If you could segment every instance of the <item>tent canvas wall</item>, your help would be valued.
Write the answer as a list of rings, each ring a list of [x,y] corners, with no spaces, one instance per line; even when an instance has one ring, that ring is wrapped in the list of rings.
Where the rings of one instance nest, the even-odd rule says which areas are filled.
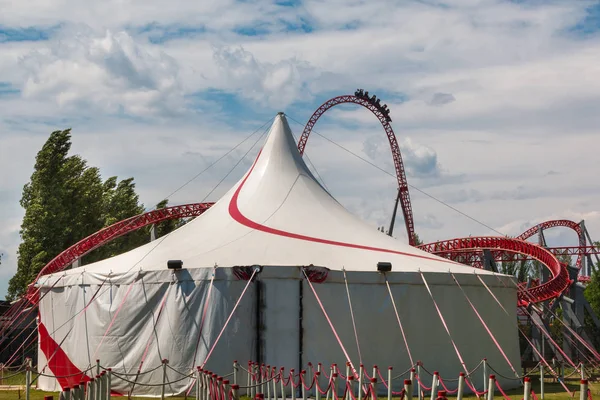
[[[426,278],[468,369],[476,366],[484,356],[503,375],[511,376],[511,369],[465,299],[465,293],[475,305],[514,367],[520,364],[515,312],[516,288],[511,277],[474,269],[427,253],[385,235],[346,211],[314,178],[298,152],[284,115],[277,115],[264,146],[251,168],[233,188],[203,215],[166,236],[127,253],[89,265],[43,277],[37,284],[46,295],[40,305],[40,346],[38,367],[51,375],[69,375],[93,366],[97,357],[103,366],[133,375],[136,383],[134,394],[157,395],[161,389],[143,384],[162,381],[160,368],[146,374],[166,358],[173,369],[186,372],[202,364],[248,282],[239,273],[240,267],[258,265],[264,268],[249,285],[234,315],[205,366],[223,375],[231,370],[232,361],[260,359],[268,364],[296,368],[308,362],[345,364],[344,348],[354,365],[360,362],[349,310],[347,289],[351,296],[363,363],[409,368],[410,362],[383,276],[375,270],[378,261],[392,262],[392,272],[386,274],[406,332],[406,340],[414,361],[420,360],[443,375],[455,377],[463,368],[423,282]],[[301,269],[310,265],[327,268],[326,280],[310,285]],[[170,369],[168,393],[181,393],[191,382]],[[39,387],[49,391],[70,383],[69,379],[40,378]],[[313,286],[339,335],[341,344],[335,338],[313,291]],[[505,314],[474,273],[478,273],[510,314]],[[173,259],[182,259],[184,270],[167,270],[166,262]],[[115,390],[125,394],[133,385],[114,379]],[[460,281],[464,292],[454,283],[451,273]],[[483,373],[472,378],[481,385]]]

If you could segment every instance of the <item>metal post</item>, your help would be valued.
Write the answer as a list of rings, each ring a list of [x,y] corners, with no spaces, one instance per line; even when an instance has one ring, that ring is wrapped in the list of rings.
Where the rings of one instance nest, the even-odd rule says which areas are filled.
[[[352,398],[352,394],[354,391],[354,376],[347,376],[347,380],[346,385],[347,388],[346,392],[346,396],[345,400],[349,400]],[[359,390],[360,392],[360,387]]]
[[[525,377],[524,380],[524,395],[523,400],[531,400],[531,384],[530,379],[529,377]]]
[[[419,361],[417,364],[417,368],[418,386],[418,400],[423,400],[423,396],[421,382],[420,383],[421,373],[421,369],[420,367],[421,365]]]
[[[330,366],[330,373],[329,377],[330,381],[326,383],[328,384],[326,395],[326,400],[328,400],[333,399],[332,390],[331,380],[333,379],[334,367],[335,364],[332,364],[331,368]]]
[[[332,383],[331,386],[331,392],[332,394],[331,399],[334,400],[337,394],[337,380],[338,374],[337,372],[333,372],[331,376]]]
[[[67,386],[64,390],[65,396],[65,400],[71,400],[71,389],[68,387]]]
[[[484,358],[482,362],[483,362],[483,378],[484,392],[488,390],[487,379],[488,379],[487,362],[487,358]]]
[[[95,391],[96,383],[94,379],[95,378],[90,378],[90,380],[88,386],[88,400],[94,400],[96,399],[95,395]]]
[[[295,380],[295,371],[292,367],[292,369],[290,369],[290,382],[292,383],[290,386],[291,396],[292,400],[296,400],[296,390],[294,390],[294,388],[293,384]]]
[[[65,400],[65,394],[64,390],[61,390],[59,393],[59,400]]]
[[[200,367],[196,367],[196,385],[195,383],[196,389],[196,400],[202,400],[201,397],[201,369]]]
[[[409,380],[404,380],[404,384],[405,398],[407,400],[412,400],[413,393],[412,384],[412,380],[408,379]]]
[[[438,372],[436,371],[434,371],[432,379],[431,394],[431,400],[436,400],[437,396],[438,380]]]
[[[372,400],[377,400],[377,395],[376,388],[377,378],[375,377],[373,377],[370,379]]]
[[[239,400],[239,385],[235,384],[233,384],[232,387],[232,400]]]
[[[3,383],[4,375],[4,364],[2,363],[0,363],[0,385],[4,384]]]
[[[584,367],[584,363],[582,361],[580,364],[581,380],[585,380],[586,379]]]
[[[540,363],[540,399],[543,400],[544,400],[544,367],[542,363]]]
[[[487,396],[487,400],[494,400],[494,392],[495,374],[494,376],[493,374],[489,376],[488,391]]]
[[[106,399],[109,400],[111,399],[112,387],[112,369],[110,368],[107,369],[106,382]]]
[[[28,365],[26,368],[26,389],[25,387],[26,393],[26,400],[30,400],[30,396],[31,376],[31,367]]]
[[[388,400],[392,400],[392,370],[393,370],[392,366],[389,366],[388,369],[388,380],[387,384],[388,388]]]
[[[464,391],[465,379],[465,373],[460,371],[458,381],[457,396],[457,400],[462,400]]]
[[[276,374],[276,367],[273,367],[272,370],[272,378],[273,396],[273,400],[278,400],[277,385],[276,378],[275,380]]]
[[[221,397],[225,400],[229,400],[230,387],[229,385],[230,381],[228,380],[223,380],[223,391],[224,389],[223,397]]]
[[[239,366],[237,360],[234,360],[233,367],[233,384],[237,384],[238,382],[238,372]]]
[[[74,385],[71,389],[71,400],[80,400],[78,396],[79,387],[78,385]]]
[[[98,400],[104,400],[102,399],[101,376],[99,375],[100,374],[96,375],[95,386],[95,399]]]
[[[364,365],[362,364],[360,364],[359,373],[358,392],[357,400],[362,400],[362,391],[363,383],[364,369]]]
[[[252,383],[253,384],[249,384],[250,388],[248,390],[250,394],[250,397],[253,398],[256,396],[257,390],[258,379],[257,378],[257,369],[255,364],[252,364],[252,369],[250,370],[254,372],[253,373],[251,377],[249,374],[249,379],[251,379]]]
[[[319,364],[318,362],[316,375],[315,382],[315,398],[316,400],[320,400],[321,396],[319,390],[319,385],[320,381],[321,371],[322,366],[320,362]]]
[[[284,373],[285,371],[283,367],[281,367],[280,370],[280,385],[282,396],[282,400],[285,400],[286,398],[286,394],[284,380]]]
[[[267,365],[266,368],[266,374],[265,381],[264,381],[266,385],[266,398],[267,400],[271,400],[272,399],[271,394],[271,385],[269,381],[270,377],[271,369],[270,365]]]
[[[219,396],[220,397],[216,397],[220,399],[224,397],[224,378],[219,376],[220,377],[217,377],[216,385],[217,389],[217,396]]]
[[[588,382],[586,379],[582,379],[580,382],[580,400],[587,400],[588,390]]]
[[[305,387],[304,383],[301,382],[301,384],[302,396],[303,400],[307,400],[307,396]],[[303,370],[301,372],[301,378],[304,378],[307,371]]]
[[[167,359],[163,359],[162,362],[163,372],[162,376],[161,395],[161,400],[164,400],[165,396],[165,388],[167,380],[167,367],[168,361]]]
[[[320,363],[318,366],[318,369],[316,373],[315,384],[315,400],[321,400],[321,395],[319,389],[320,373],[321,375],[320,368]]]
[[[412,390],[412,385],[415,381],[415,368],[411,368],[410,372],[409,379],[411,382],[411,388]],[[411,397],[412,395],[414,393],[411,393]]]
[[[100,365],[100,361],[98,358],[96,361],[96,375],[99,375],[100,373],[101,368]]]

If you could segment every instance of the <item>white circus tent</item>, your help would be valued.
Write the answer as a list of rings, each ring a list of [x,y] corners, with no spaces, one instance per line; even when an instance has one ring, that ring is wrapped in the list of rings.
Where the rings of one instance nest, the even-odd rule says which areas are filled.
[[[190,379],[182,379],[176,371],[190,371],[199,364],[225,375],[234,361],[260,360],[269,364],[299,369],[309,361],[343,365],[348,359],[355,365],[390,365],[403,370],[419,360],[442,375],[456,377],[460,371],[476,367],[484,357],[501,374],[514,377],[508,362],[519,367],[519,348],[515,314],[516,290],[511,277],[463,266],[419,250],[386,235],[348,212],[315,179],[299,154],[284,114],[278,114],[262,149],[249,171],[211,209],[171,234],[119,256],[41,278],[36,284],[41,289],[38,369],[50,375],[70,375],[75,378],[39,377],[38,386],[45,391],[74,384],[78,371],[85,371],[99,359],[102,366],[128,375],[135,384],[113,379],[113,389],[120,394],[158,395],[160,387],[144,385],[162,381],[161,359],[169,359],[169,381],[175,381],[166,393],[180,393],[190,387]],[[489,334],[466,300],[473,302],[493,335]],[[377,271],[378,262],[391,262],[392,271],[384,274]],[[183,269],[167,269],[168,260],[182,260]],[[479,278],[485,282],[509,314],[504,313]],[[472,376],[473,383],[482,385],[483,373]],[[262,267],[249,282],[254,266]],[[349,297],[355,321],[353,326]],[[404,327],[403,336],[398,319]]]

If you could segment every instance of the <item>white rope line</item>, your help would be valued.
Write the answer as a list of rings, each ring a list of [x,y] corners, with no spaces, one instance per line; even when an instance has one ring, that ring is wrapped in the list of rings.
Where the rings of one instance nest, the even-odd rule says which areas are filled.
[[[354,332],[357,348],[359,359],[360,364],[362,364],[362,358],[359,341],[354,314],[351,299],[349,289],[346,272],[345,268],[342,269],[343,272],[345,284],[346,291],[349,305],[351,316]]]
[[[390,285],[387,279],[387,275],[385,273],[384,276],[390,299],[392,303],[401,332],[407,351],[411,364],[411,365],[415,365],[410,350],[402,324],[399,315],[397,308],[391,289]]]

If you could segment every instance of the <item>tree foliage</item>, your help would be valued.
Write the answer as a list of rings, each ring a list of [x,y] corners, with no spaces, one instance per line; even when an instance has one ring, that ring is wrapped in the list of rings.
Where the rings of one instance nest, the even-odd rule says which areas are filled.
[[[71,130],[53,131],[37,156],[30,182],[24,186],[20,204],[25,211],[20,233],[22,240],[18,250],[17,272],[9,282],[8,297],[13,298],[23,293],[26,287],[49,261],[65,249],[85,237],[102,228],[120,220],[140,213],[144,210],[135,191],[135,185],[132,177],[118,182],[117,177],[111,177],[103,182],[98,169],[90,166],[79,155],[69,155],[71,144]],[[121,238],[110,245],[85,257],[84,263],[94,261],[126,251],[143,243],[144,231],[136,234]]]

